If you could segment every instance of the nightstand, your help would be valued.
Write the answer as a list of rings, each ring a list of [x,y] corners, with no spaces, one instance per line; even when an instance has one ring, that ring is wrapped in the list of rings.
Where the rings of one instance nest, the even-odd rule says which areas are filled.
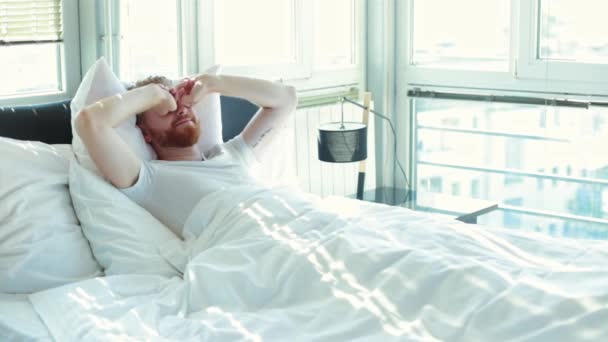
[[[493,211],[498,208],[498,203],[490,201],[454,196],[423,191],[415,192],[410,193],[409,199],[403,204],[403,200],[406,194],[404,189],[399,189],[387,187],[383,187],[370,190],[364,192],[363,200],[367,201],[392,205],[397,205],[409,208],[413,210],[432,212],[450,216],[462,222],[476,224],[479,216]],[[348,197],[354,198],[355,194]]]

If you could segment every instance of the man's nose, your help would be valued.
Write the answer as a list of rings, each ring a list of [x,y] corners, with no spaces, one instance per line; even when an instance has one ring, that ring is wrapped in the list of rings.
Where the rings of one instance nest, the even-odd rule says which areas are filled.
[[[178,107],[176,111],[176,114],[179,116],[185,115],[187,112],[187,107],[180,103],[179,102]]]

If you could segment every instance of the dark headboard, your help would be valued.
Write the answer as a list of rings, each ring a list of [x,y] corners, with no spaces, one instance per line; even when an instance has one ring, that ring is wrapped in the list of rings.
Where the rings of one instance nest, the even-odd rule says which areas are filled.
[[[44,142],[50,144],[71,144],[72,136],[70,120],[70,100],[65,101],[35,105],[8,107],[0,107],[0,136],[23,140],[31,140]],[[259,108],[255,105],[243,99],[225,96],[221,96],[223,136],[225,142],[240,133]]]
[[[72,139],[70,120],[69,100],[66,101],[29,106],[5,107],[0,107],[0,136],[23,140],[30,140],[41,141],[50,144],[70,144]]]

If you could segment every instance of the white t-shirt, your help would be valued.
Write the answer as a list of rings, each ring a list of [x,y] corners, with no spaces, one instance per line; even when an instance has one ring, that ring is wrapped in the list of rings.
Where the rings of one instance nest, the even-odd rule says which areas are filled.
[[[135,202],[147,210],[179,236],[182,236],[183,225],[193,209],[204,196],[216,191],[229,189],[230,187],[256,183],[249,170],[257,161],[250,146],[238,135],[229,141],[219,145],[207,153],[207,157],[203,156],[204,161],[165,161],[159,160],[143,161],[137,182],[133,186],[120,190]]]

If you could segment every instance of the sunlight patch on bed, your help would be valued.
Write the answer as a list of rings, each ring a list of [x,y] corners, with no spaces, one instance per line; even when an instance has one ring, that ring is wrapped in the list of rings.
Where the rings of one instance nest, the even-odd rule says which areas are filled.
[[[571,301],[575,302],[579,306],[581,310],[594,311],[598,311],[603,310],[606,308],[599,303],[595,299],[588,297],[582,298],[578,298],[576,295],[547,282],[542,279],[526,277],[521,279],[521,283],[529,286],[537,290],[545,295],[553,295],[557,297],[573,300]]]
[[[293,215],[298,215],[297,211],[293,209],[293,207],[288,204],[284,199],[276,195],[274,195],[273,198],[277,200]]]
[[[380,324],[387,333],[395,336],[412,335],[425,340],[434,340],[432,336],[425,328],[421,321],[408,322],[402,318],[395,304],[391,302],[385,294],[378,289],[370,290],[360,283],[354,274],[348,271],[343,261],[334,259],[327,249],[318,241],[313,241],[299,236],[287,225],[281,225],[273,224],[269,226],[264,220],[262,214],[255,212],[253,206],[242,210],[257,222],[261,231],[281,244],[286,245],[300,255],[306,255],[306,260],[308,260],[319,274],[322,282],[330,284],[332,292],[335,297],[348,303],[356,309],[364,309],[377,318]]]
[[[259,203],[255,203],[251,206],[259,212],[263,214],[264,216],[269,217],[274,217],[274,215],[272,213],[261,206],[260,207]]]
[[[307,217],[297,211],[281,197],[277,196],[278,195],[273,195],[272,199],[273,198],[276,200],[287,210],[295,217],[298,217],[298,219],[303,221],[310,222],[311,220]]]
[[[601,330],[599,329],[582,329],[577,333],[579,338],[582,340],[593,341],[598,341],[603,337],[601,336],[605,336],[606,329]]]
[[[457,231],[464,236],[468,236],[493,253],[499,255],[521,267],[532,268],[549,268],[556,271],[562,271],[581,270],[579,267],[571,266],[552,261],[548,259],[528,253],[505,239],[482,229],[472,229],[464,225],[458,225],[454,224],[445,226]]]
[[[96,298],[88,294],[81,288],[77,287],[75,291],[68,294],[68,297],[80,305],[86,310],[96,309],[97,310],[101,310],[104,308],[97,302]]]
[[[130,312],[133,313],[134,316],[149,336],[159,337],[159,334],[146,324],[144,322],[141,318],[137,310],[132,309]]]
[[[604,309],[608,309],[603,305],[601,304],[596,300],[592,298],[586,297],[584,298],[579,298],[578,301],[582,307],[586,309],[588,311],[598,311]]]
[[[230,313],[225,311],[218,307],[213,306],[206,309],[207,313],[221,316],[228,320],[233,328],[234,328],[240,333],[241,333],[244,338],[244,340],[248,341],[261,342],[262,338],[258,335],[246,329],[243,324],[239,321]]]
[[[482,278],[475,275],[470,275],[465,278],[470,282],[470,283],[478,288],[488,291],[488,292],[493,291],[488,281]]]
[[[31,141],[23,142],[19,142],[8,140],[7,138],[6,143],[14,145],[24,150],[32,153],[35,155],[39,155],[39,154],[35,149]]]
[[[546,315],[548,316],[549,314],[548,310],[540,306],[531,304],[529,300],[521,297],[510,295],[512,296],[508,296],[508,301],[513,305],[522,309],[526,310],[533,315],[537,316]]]
[[[51,149],[50,149],[52,153],[56,156],[60,156],[60,154],[59,154],[57,149],[55,147],[51,147]]]
[[[96,316],[91,314],[87,314],[88,319],[95,324],[96,328],[106,331],[111,331],[119,333],[123,336],[128,337],[125,333],[124,327],[120,323],[111,321],[103,317]]]

